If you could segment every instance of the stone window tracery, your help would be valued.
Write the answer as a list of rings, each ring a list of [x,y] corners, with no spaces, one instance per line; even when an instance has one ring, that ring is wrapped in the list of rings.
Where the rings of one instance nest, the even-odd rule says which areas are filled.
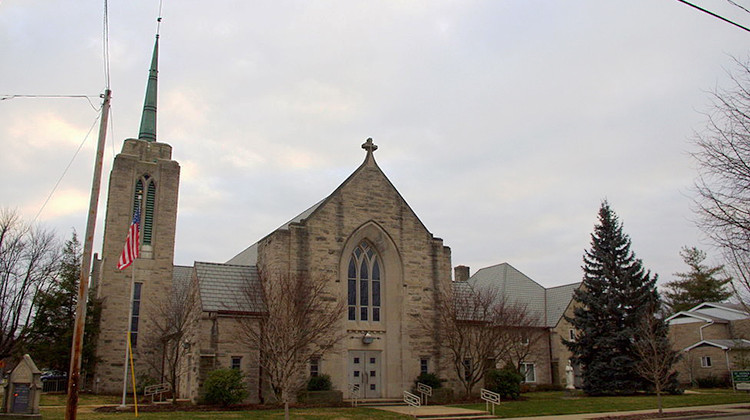
[[[355,321],[380,322],[382,306],[381,293],[381,263],[378,255],[368,242],[362,241],[353,251],[348,264],[347,287],[348,320]]]

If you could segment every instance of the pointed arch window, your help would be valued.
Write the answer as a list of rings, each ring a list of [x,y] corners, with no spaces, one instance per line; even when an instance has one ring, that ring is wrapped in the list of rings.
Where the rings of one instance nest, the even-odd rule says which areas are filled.
[[[348,308],[348,320],[357,321],[380,322],[381,316],[381,265],[379,257],[370,244],[362,241],[353,251],[348,264],[347,300]]]
[[[142,209],[141,233],[142,243],[149,246],[152,242],[153,223],[156,193],[156,187],[154,179],[147,174],[137,180],[134,194],[132,214],[134,215],[140,205]]]

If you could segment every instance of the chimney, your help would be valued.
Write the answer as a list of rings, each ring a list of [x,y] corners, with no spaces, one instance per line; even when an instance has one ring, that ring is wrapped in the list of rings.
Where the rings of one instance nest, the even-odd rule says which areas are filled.
[[[454,267],[454,277],[455,281],[467,281],[470,276],[470,267],[462,265],[461,265]]]

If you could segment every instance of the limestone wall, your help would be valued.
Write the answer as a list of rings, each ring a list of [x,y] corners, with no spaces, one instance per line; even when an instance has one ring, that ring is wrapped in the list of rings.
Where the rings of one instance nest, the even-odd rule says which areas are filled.
[[[122,389],[126,342],[126,333],[130,321],[128,317],[131,293],[131,281],[135,271],[135,281],[142,283],[141,311],[138,344],[146,342],[151,320],[154,314],[154,301],[168,293],[171,287],[180,166],[171,159],[171,147],[166,144],[129,139],[124,142],[122,152],[116,156],[110,176],[102,253],[101,280],[97,290],[98,297],[103,299],[100,336],[97,347],[97,355],[100,359],[95,373],[94,390],[103,393],[119,393]],[[151,250],[142,250],[142,256],[130,267],[120,272],[116,266],[131,223],[136,180],[145,174],[150,175],[156,182],[156,197]],[[158,377],[158,373],[146,367],[142,359],[144,350],[140,345],[135,348],[134,356],[137,373]]]

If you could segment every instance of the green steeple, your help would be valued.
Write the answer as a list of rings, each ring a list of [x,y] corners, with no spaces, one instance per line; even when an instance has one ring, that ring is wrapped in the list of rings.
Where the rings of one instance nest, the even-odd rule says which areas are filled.
[[[156,122],[157,100],[157,85],[158,63],[158,46],[159,36],[157,33],[155,42],[147,86],[138,139],[150,142],[156,142]]]

